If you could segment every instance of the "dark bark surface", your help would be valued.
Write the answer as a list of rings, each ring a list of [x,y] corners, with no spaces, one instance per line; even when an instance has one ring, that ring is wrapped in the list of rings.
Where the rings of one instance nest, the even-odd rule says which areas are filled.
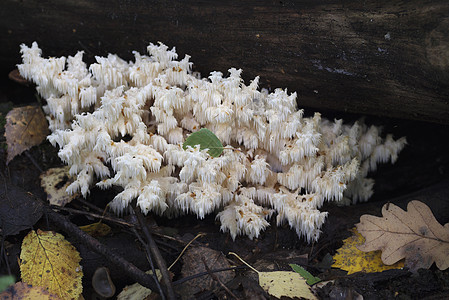
[[[181,58],[187,53],[192,56],[197,70],[205,76],[211,71],[218,70],[226,74],[230,67],[242,68],[247,81],[260,74],[262,87],[274,88],[281,87],[298,92],[299,106],[317,109],[327,109],[449,124],[449,1],[386,1],[364,2],[352,0],[331,1],[314,0],[288,1],[125,1],[31,0],[25,1],[3,0],[0,10],[0,69],[4,75],[20,62],[19,44],[37,41],[46,56],[74,55],[77,50],[84,50],[87,59],[92,61],[94,55],[105,55],[110,51],[132,60],[132,49],[145,54],[147,43],[160,41],[171,47],[176,46]]]

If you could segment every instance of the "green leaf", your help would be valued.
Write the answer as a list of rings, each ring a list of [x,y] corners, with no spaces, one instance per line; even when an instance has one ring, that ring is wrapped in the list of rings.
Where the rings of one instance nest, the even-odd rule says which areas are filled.
[[[184,150],[189,146],[194,147],[199,144],[201,150],[208,149],[208,153],[213,157],[219,157],[223,151],[223,145],[214,133],[206,128],[199,129],[200,130],[189,135],[183,145]]]
[[[5,275],[0,277],[0,293],[2,292],[11,285],[15,283],[15,277],[12,275]]]
[[[312,275],[301,266],[294,264],[289,264],[292,269],[296,272],[300,274],[303,278],[305,278],[308,285],[312,285],[317,283],[321,281],[321,279]]]

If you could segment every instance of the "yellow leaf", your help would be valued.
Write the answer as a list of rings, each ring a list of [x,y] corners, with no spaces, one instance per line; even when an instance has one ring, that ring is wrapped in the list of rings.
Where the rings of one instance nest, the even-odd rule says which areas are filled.
[[[141,285],[137,283],[134,284],[123,288],[122,292],[117,296],[117,300],[124,300],[143,299],[147,299],[152,293],[151,289],[146,288]],[[162,276],[159,270],[160,269],[156,269],[156,275],[159,280]],[[151,270],[146,272],[146,273],[151,275],[152,271]]]
[[[82,291],[82,279],[83,273],[79,263],[81,259],[79,254],[75,247],[65,240],[63,236],[57,233],[49,231],[45,232],[38,229],[37,233],[33,230],[24,238],[20,257],[21,261],[20,268],[23,281],[34,286],[41,286],[46,288],[50,292],[56,294],[63,299],[77,299]]]
[[[377,217],[369,215],[363,215],[360,219],[360,223],[356,225],[359,232],[366,238],[366,243],[357,247],[363,251],[382,250],[382,261],[386,264],[393,264],[401,259],[405,258],[405,264],[411,271],[415,271],[420,268],[428,269],[435,261],[437,267],[441,270],[446,270],[449,266],[449,226],[443,226],[436,220],[429,207],[420,201],[415,200],[408,203],[407,211],[402,210],[401,208],[393,204],[386,204],[382,209],[382,213],[383,217]]]
[[[268,293],[273,296],[280,298],[283,296],[292,298],[297,297],[303,299],[317,299],[311,291],[309,286],[304,278],[299,274],[295,272],[287,271],[276,271],[274,272],[258,272],[259,278],[259,283],[262,288]]]
[[[275,297],[280,298],[283,296],[293,298],[295,297],[303,299],[308,299],[317,300],[316,296],[312,292],[309,286],[306,281],[299,273],[290,271],[259,272],[247,263],[235,253],[229,252],[231,254],[237,257],[241,261],[258,274],[259,280],[259,284],[266,292]]]
[[[38,145],[44,140],[48,132],[48,124],[42,111],[39,107],[33,106],[27,106],[12,109],[7,115],[6,118],[5,134],[8,148],[7,151],[7,164],[16,156],[29,149],[33,146]]]
[[[79,228],[90,235],[94,237],[100,237],[108,235],[111,231],[111,228],[106,224],[99,222],[95,222],[97,223],[87,224],[89,225],[80,226]]]
[[[23,282],[18,282],[11,286],[6,290],[0,294],[0,299],[4,300],[23,299],[29,299],[50,300],[58,300],[62,299],[53,294],[49,293],[49,291],[42,287],[38,286],[34,287]]]
[[[353,228],[354,235],[344,240],[343,241],[343,246],[337,250],[337,254],[333,257],[335,262],[331,267],[343,269],[350,274],[358,272],[363,272],[367,273],[380,272],[391,269],[401,269],[404,265],[403,261],[397,263],[389,266],[384,264],[381,259],[381,252],[379,251],[365,252],[361,251],[356,247],[364,243],[365,239]]]
[[[58,168],[53,168],[49,169],[45,172],[40,175],[41,185],[44,189],[47,194],[47,199],[51,205],[64,206],[69,203],[79,195],[77,193],[70,195],[66,192],[67,187],[74,181],[73,177],[69,175],[69,166]]]

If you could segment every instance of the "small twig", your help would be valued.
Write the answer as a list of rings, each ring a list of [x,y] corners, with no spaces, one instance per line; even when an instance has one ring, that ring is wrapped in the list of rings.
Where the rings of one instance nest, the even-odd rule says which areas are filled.
[[[62,207],[54,205],[50,205],[51,208],[54,209],[58,210],[65,211],[76,214],[86,215],[103,220],[105,220],[129,227],[133,227],[136,225],[127,222],[118,218],[115,218],[107,216],[100,215],[95,213],[89,212],[84,211],[66,207]]]
[[[227,286],[223,284],[216,274],[212,273],[209,267],[206,262],[205,258],[202,255],[201,258],[206,269],[209,275],[214,280],[219,283],[222,288],[232,297],[235,299],[239,299]]]
[[[173,282],[173,286],[175,286],[183,283],[206,275],[209,275],[209,273],[214,273],[228,271],[232,270],[243,269],[248,268],[245,266],[237,266],[235,267],[226,268],[218,269],[214,269],[209,272],[203,272],[189,276],[185,277]]]
[[[160,233],[156,232],[152,232],[152,234],[160,237],[163,238],[176,242],[180,244],[185,244],[185,240],[184,242],[183,240],[170,236]]]
[[[110,214],[105,211],[106,210],[100,208],[93,204],[87,201],[80,197],[77,197],[75,200],[90,208],[103,215],[107,215],[110,216]]]
[[[332,243],[330,242],[326,242],[313,253],[313,251],[310,251],[310,253],[308,259],[309,262],[314,260],[317,255],[325,248],[329,246]]]
[[[310,261],[309,258],[309,256],[310,258],[314,250],[315,242],[312,242],[312,243],[308,256],[308,261]]]
[[[166,266],[166,264],[151,234],[146,225],[143,214],[141,213],[140,208],[132,207],[135,213],[140,224],[142,232],[143,232],[145,237],[148,242],[148,245],[159,269],[161,273],[162,277],[162,281],[165,286],[167,294],[167,299],[172,300],[176,299],[173,289],[170,276]]]
[[[197,234],[184,248],[175,260],[168,268],[169,271],[177,262],[182,256],[186,250],[196,239],[205,235],[204,233],[199,233],[201,234]]]
[[[133,279],[143,286],[148,288],[155,292],[158,291],[157,286],[151,275],[145,273],[134,265],[130,263],[94,238],[80,229],[66,218],[53,210],[53,209],[46,205],[44,207],[46,214],[51,221],[67,233],[82,241],[85,245],[93,251],[103,256],[107,260],[121,269]]]
[[[40,173],[43,173],[43,171],[41,167],[40,167],[36,161],[30,154],[28,150],[24,152],[24,153],[34,166],[38,169]]]
[[[246,262],[237,254],[233,252],[229,252],[228,255],[232,255],[236,257],[243,263],[248,267],[255,272],[259,274],[259,271],[258,271],[253,267]]]
[[[170,248],[169,249],[176,252],[179,252],[179,246],[174,246],[171,244],[163,241],[159,239],[157,241],[156,239],[156,243],[159,245],[160,249],[162,247]],[[160,235],[163,237],[164,237],[164,235]],[[168,249],[167,251],[169,251]],[[153,233],[154,235],[154,232]]]
[[[85,205],[103,215],[106,216],[113,218],[113,215],[85,200],[81,198],[76,198],[76,201],[80,202],[84,205]],[[185,241],[179,239],[174,237],[168,236],[164,234],[156,232],[152,232],[152,234],[169,240],[174,241],[181,244],[185,244]],[[127,225],[125,220],[119,218],[115,218],[114,220],[118,220],[124,222],[124,225],[130,227],[132,226],[129,222]],[[107,217],[103,219],[107,220]],[[141,228],[138,225],[137,228]],[[120,224],[122,223],[116,222]],[[158,243],[160,243],[159,240]]]
[[[154,279],[158,287],[161,299],[164,300],[166,299],[163,291],[158,278],[157,275],[156,271],[151,255],[150,250],[147,243],[144,242],[140,235],[135,228],[132,228],[132,230],[142,245],[145,247],[147,259],[150,265],[152,272],[153,279]]]

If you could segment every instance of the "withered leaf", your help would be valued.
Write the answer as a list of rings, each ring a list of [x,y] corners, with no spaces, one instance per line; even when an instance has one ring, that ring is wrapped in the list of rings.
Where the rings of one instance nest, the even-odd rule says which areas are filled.
[[[125,300],[142,299],[146,299],[150,300],[153,299],[157,299],[150,289],[144,287],[138,283],[135,283],[135,284],[128,286],[125,287],[120,293],[117,297],[117,300]],[[156,274],[158,279],[161,280],[162,276],[159,269],[156,269]],[[152,271],[151,270],[146,272],[148,274],[152,275]],[[170,276],[173,277],[173,273],[169,272]]]
[[[20,188],[0,179],[0,228],[2,235],[7,236],[16,234],[23,230],[31,228],[41,217],[43,213],[43,204],[32,194]]]
[[[18,69],[14,69],[8,74],[8,78],[11,80],[16,82],[22,85],[28,86],[29,85],[29,81],[23,77],[21,75]]]
[[[221,252],[205,247],[192,247],[187,250],[182,258],[183,264],[181,272],[184,278],[190,276],[207,271],[205,265],[206,263],[208,267],[213,267],[214,269],[229,268],[230,264],[226,258]],[[202,291],[212,289],[218,286],[218,283],[209,276],[201,277],[190,280],[180,285],[180,294],[183,295],[183,299],[190,299],[190,296]],[[235,275],[232,271],[226,271],[215,274],[223,283],[232,280]]]
[[[16,156],[36,145],[38,145],[44,140],[48,133],[48,125],[42,110],[36,106],[26,106],[24,107],[14,108],[7,114],[6,119],[5,134],[8,148],[7,151],[7,164]]]
[[[415,200],[408,203],[407,211],[402,210],[401,208],[393,204],[386,204],[382,209],[382,213],[383,217],[377,217],[369,215],[363,215],[357,225],[357,230],[364,236],[366,240],[364,244],[357,247],[362,251],[367,251],[382,250],[381,258],[384,263],[388,265],[393,264],[405,257],[405,267],[408,267],[412,272],[422,268],[428,269],[434,261],[440,270],[446,270],[449,266],[449,226],[443,226],[436,220],[429,207],[420,201]]]
[[[47,199],[51,205],[64,206],[69,203],[74,199],[80,195],[77,193],[70,195],[66,192],[67,187],[75,180],[69,173],[70,166],[64,166],[66,167],[55,168],[51,168],[46,171],[40,175],[41,185],[44,189],[47,194]]]
[[[90,235],[94,237],[102,237],[107,235],[111,233],[112,229],[106,224],[99,222],[95,222],[97,223],[87,224],[89,225],[80,226],[79,228]]]

